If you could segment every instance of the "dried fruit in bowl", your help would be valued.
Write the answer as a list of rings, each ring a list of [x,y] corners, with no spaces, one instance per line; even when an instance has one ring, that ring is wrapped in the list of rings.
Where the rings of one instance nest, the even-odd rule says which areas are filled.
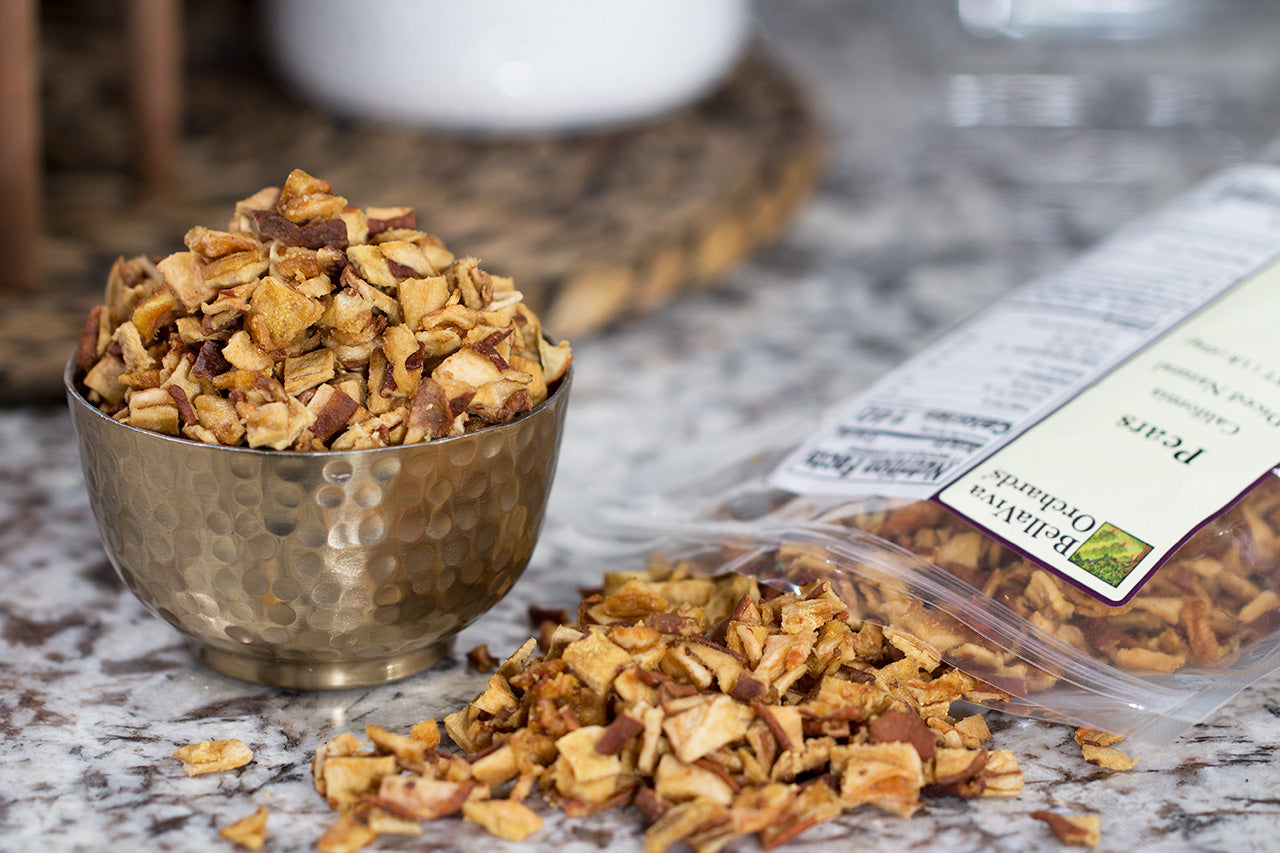
[[[195,225],[185,236],[186,249],[156,261],[143,256],[115,261],[103,301],[85,320],[76,353],[77,386],[89,401],[122,423],[210,444],[301,451],[361,449],[442,439],[510,421],[540,404],[571,366],[569,343],[551,344],[511,278],[489,274],[471,257],[455,257],[437,237],[418,229],[412,208],[353,207],[324,181],[295,169],[280,188],[268,187],[237,203],[225,232]]]

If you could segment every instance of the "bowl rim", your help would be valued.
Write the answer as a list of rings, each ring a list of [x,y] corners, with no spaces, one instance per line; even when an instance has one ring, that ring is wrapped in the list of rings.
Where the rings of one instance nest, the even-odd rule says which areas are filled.
[[[174,443],[183,447],[213,452],[230,452],[284,459],[298,459],[315,458],[328,459],[346,456],[400,452],[413,448],[439,447],[511,428],[560,403],[562,397],[567,395],[575,369],[571,363],[561,378],[555,382],[547,398],[536,407],[505,423],[487,426],[471,433],[409,444],[401,444],[382,447],[345,450],[299,451],[209,444],[191,439],[144,429],[120,422],[102,412],[87,400],[75,385],[76,357],[73,353],[63,368],[63,383],[68,399],[74,407],[109,424],[109,428],[121,428],[154,439]]]

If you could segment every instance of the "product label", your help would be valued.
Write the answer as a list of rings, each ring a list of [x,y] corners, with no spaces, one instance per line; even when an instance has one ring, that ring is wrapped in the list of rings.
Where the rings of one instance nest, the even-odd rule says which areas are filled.
[[[938,500],[1040,563],[1113,604],[1126,600],[1186,536],[1214,517],[1280,462],[1280,339],[1275,322],[1280,315],[1280,265],[1274,265],[1228,293],[1132,358],[960,477],[940,493]]]
[[[935,498],[1029,557],[1113,604],[1125,601],[1177,546],[1280,462],[1280,340],[1274,320],[1280,316],[1280,267],[1270,265],[1280,250],[1280,169],[1247,165],[1220,175],[1160,213],[1136,223],[1062,271],[1023,287],[953,332],[841,410],[835,421],[792,454],[772,475],[773,485],[803,494]]]

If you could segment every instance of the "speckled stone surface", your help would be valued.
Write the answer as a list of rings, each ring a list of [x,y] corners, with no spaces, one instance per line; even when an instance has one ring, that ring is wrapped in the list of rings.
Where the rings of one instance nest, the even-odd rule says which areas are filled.
[[[580,547],[572,526],[585,509],[629,489],[650,487],[677,473],[694,473],[759,437],[803,430],[825,408],[864,386],[943,329],[1026,278],[1060,263],[1134,214],[1167,199],[1204,174],[1260,148],[1280,127],[1280,66],[1275,57],[1276,10],[1263,3],[1221,3],[1242,15],[1166,41],[1101,43],[980,41],[965,35],[948,3],[827,2],[762,4],[762,25],[775,48],[809,81],[831,133],[830,170],[818,193],[783,239],[718,285],[677,299],[650,317],[578,344],[574,396],[545,532],[529,569],[505,600],[461,634],[455,654],[421,676],[378,688],[318,693],[283,691],[235,681],[204,668],[178,634],[142,609],[109,569],[91,518],[68,416],[61,409],[0,411],[0,850],[224,850],[216,829],[264,804],[272,811],[270,851],[310,851],[331,816],[309,782],[309,755],[327,737],[375,722],[395,730],[457,709],[479,691],[486,677],[468,670],[460,653],[482,641],[501,656],[528,635],[527,606],[568,606],[603,570]],[[863,808],[804,835],[785,849],[1019,851],[1059,848],[1045,826],[1026,815],[1041,808],[1103,815],[1103,850],[1274,850],[1280,830],[1280,773],[1272,757],[1280,744],[1280,676],[1256,684],[1172,746],[1130,746],[1140,764],[1128,773],[1111,773],[1083,762],[1066,728],[989,714],[997,745],[1017,753],[1028,784],[1017,800],[936,800],[908,821]],[[539,804],[547,825],[526,844],[496,842],[457,820],[428,825],[422,838],[381,838],[371,850],[640,852],[643,822],[631,810],[571,821]],[[238,736],[255,750],[255,762],[237,771],[187,778],[169,752],[181,743]]]

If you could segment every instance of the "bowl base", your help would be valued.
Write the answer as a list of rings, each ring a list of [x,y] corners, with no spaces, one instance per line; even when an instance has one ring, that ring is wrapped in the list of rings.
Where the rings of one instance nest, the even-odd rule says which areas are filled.
[[[271,660],[241,655],[202,645],[199,650],[201,660],[219,673],[242,680],[273,687],[310,690],[328,690],[374,686],[398,680],[425,670],[440,660],[452,649],[452,639],[442,641],[410,653],[365,661],[311,662]]]

